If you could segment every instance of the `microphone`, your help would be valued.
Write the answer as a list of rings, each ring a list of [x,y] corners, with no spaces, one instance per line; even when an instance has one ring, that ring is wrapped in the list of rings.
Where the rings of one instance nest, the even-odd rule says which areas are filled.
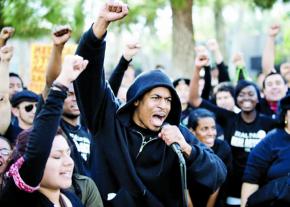
[[[177,143],[175,142],[171,144],[170,147],[178,156],[180,161],[183,163],[185,163],[184,156],[183,158],[183,153],[182,153],[180,145]],[[161,130],[164,126],[169,125],[169,123],[165,122],[164,122],[161,127]]]
[[[181,148],[179,144],[177,143],[172,143],[170,146],[175,153],[177,154],[182,153],[181,150]]]

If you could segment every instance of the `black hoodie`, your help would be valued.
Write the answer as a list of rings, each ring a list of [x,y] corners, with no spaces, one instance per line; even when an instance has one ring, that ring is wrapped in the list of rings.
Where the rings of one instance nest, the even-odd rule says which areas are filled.
[[[96,140],[96,149],[97,153],[94,158],[97,165],[95,172],[95,180],[104,201],[104,206],[119,206],[174,207],[181,206],[182,201],[179,165],[177,157],[170,147],[168,147],[162,139],[157,138],[156,134],[147,130],[138,129],[132,121],[132,115],[134,111],[134,101],[139,99],[147,92],[156,87],[161,86],[168,88],[170,90],[172,97],[171,111],[165,121],[173,125],[179,125],[179,120],[181,109],[180,102],[171,82],[169,78],[160,70],[155,70],[143,73],[137,77],[135,81],[129,89],[127,95],[127,103],[120,107],[117,100],[105,79],[103,67],[105,48],[105,41],[96,38],[91,28],[90,30],[83,35],[77,50],[77,54],[90,61],[87,68],[78,78],[74,84],[79,107],[86,121],[88,127]],[[192,147],[192,153],[186,161],[187,165],[188,185],[191,185],[194,181],[214,191],[223,183],[226,175],[226,169],[222,161],[203,145],[199,143],[195,137],[184,127],[179,126],[180,130],[187,141],[191,143]],[[141,147],[142,139],[152,138],[142,149],[139,153]],[[111,195],[117,194],[114,198],[107,202],[108,194]]]

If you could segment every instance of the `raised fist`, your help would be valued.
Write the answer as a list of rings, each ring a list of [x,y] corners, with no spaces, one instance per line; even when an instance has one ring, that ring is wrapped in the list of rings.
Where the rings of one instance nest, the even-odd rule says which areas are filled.
[[[88,60],[84,60],[81,56],[75,55],[67,55],[69,56],[65,56],[64,61],[62,67],[61,73],[60,74],[56,80],[56,82],[58,82],[66,86],[68,86],[71,82],[75,80],[86,67],[88,63]]]
[[[142,46],[138,43],[136,42],[133,42],[126,44],[125,48],[124,53],[123,55],[126,60],[129,61],[137,54],[141,47]]]
[[[280,25],[278,24],[274,24],[270,26],[268,33],[270,37],[276,37],[276,36],[280,31]]]
[[[212,52],[217,51],[219,48],[219,46],[216,40],[217,39],[209,39],[207,42],[207,48]]]
[[[62,45],[62,46],[70,39],[72,31],[70,26],[68,25],[60,25],[56,27],[55,28],[52,34],[52,37],[54,45]]]
[[[5,46],[1,48],[0,51],[0,60],[3,62],[9,62],[11,59],[13,55],[13,47],[11,46]]]
[[[238,66],[241,67],[245,66],[245,62],[243,56],[244,55],[240,52],[236,52],[233,56],[232,59],[233,63],[237,68]]]
[[[195,60],[195,67],[200,70],[202,68],[208,65],[209,63],[209,58],[207,54],[205,53],[198,53]]]
[[[12,27],[6,27],[2,28],[0,35],[0,39],[5,40],[3,41],[7,41],[14,33],[15,29]]]
[[[128,13],[128,8],[127,4],[125,4],[121,2],[115,1],[117,2],[109,2],[104,5],[100,12],[99,16],[105,20],[106,22],[110,22],[119,20],[125,17]]]

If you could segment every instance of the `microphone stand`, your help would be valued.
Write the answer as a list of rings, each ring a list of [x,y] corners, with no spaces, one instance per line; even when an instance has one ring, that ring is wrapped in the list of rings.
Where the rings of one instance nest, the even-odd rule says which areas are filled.
[[[186,165],[184,157],[181,151],[180,147],[179,145],[179,150],[176,150],[176,154],[178,155],[180,169],[181,179],[182,192],[183,204],[184,207],[188,207],[188,195],[187,184]]]

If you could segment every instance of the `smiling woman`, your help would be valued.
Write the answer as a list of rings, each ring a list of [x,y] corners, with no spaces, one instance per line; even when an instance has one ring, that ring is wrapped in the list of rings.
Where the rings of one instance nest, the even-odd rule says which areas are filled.
[[[237,105],[241,108],[241,112],[237,114],[231,111],[219,107],[201,98],[198,94],[198,88],[199,72],[202,67],[201,66],[206,63],[206,61],[202,62],[204,57],[201,55],[197,57],[195,69],[191,82],[190,89],[190,103],[195,107],[200,107],[205,108],[216,114],[217,123],[223,128],[225,140],[230,144],[233,156],[233,163],[232,172],[229,181],[229,189],[231,189],[228,193],[227,206],[240,206],[240,199],[242,178],[248,156],[250,151],[265,137],[266,133],[276,126],[276,122],[269,117],[267,117],[259,113],[259,107],[260,95],[257,86],[251,82],[243,80],[239,81],[235,89],[234,98]]]

